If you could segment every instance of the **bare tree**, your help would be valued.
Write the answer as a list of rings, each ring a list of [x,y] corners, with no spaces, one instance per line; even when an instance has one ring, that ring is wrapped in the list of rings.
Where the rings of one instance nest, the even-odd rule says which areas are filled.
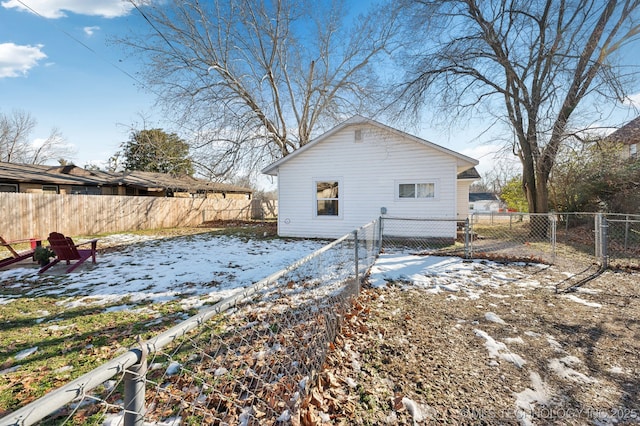
[[[46,139],[34,142],[31,147],[29,157],[27,157],[28,162],[32,164],[43,164],[54,159],[60,163],[64,162],[68,163],[67,158],[73,155],[74,151],[67,145],[63,135],[59,129],[53,128]]]
[[[166,110],[177,114],[181,132],[191,144],[195,162],[212,176],[223,176],[234,169],[257,170],[268,162],[287,155],[310,141],[318,130],[355,113],[372,113],[367,107],[379,107],[372,98],[380,93],[375,68],[392,49],[392,36],[397,29],[396,15],[380,10],[351,18],[340,0],[303,1],[297,0],[214,0],[205,2],[196,0],[171,0],[162,3],[135,1],[136,9],[148,22],[149,34],[129,36],[119,41],[147,60],[146,81],[158,93]]]
[[[30,151],[28,138],[33,131],[37,123],[28,113],[21,111],[14,111],[11,115],[0,114],[0,161],[5,162],[23,162],[28,156],[28,152]]]
[[[632,80],[632,73],[624,70],[617,61],[622,48],[637,40],[640,29],[638,22],[638,0],[408,0],[404,4],[413,34],[426,35],[433,43],[424,42],[408,56],[409,75],[402,93],[414,108],[422,105],[435,93],[442,96],[443,103],[456,112],[478,112],[483,107],[494,115],[495,120],[506,124],[510,130],[512,149],[522,162],[523,174],[522,184],[527,197],[530,212],[548,212],[548,181],[560,147],[577,126],[574,122],[583,103],[597,113],[597,103],[624,99],[625,84]]]
[[[519,168],[512,162],[505,159],[499,159],[493,164],[493,168],[481,174],[481,180],[470,185],[470,192],[491,192],[496,194],[500,194],[503,188],[515,177],[520,176],[521,172]]]
[[[57,129],[53,128],[46,139],[42,140],[30,140],[31,136],[38,122],[27,112],[16,110],[10,115],[0,114],[0,161],[5,162],[31,164],[43,164],[52,160],[56,160],[73,155],[73,151],[67,144],[61,132]]]

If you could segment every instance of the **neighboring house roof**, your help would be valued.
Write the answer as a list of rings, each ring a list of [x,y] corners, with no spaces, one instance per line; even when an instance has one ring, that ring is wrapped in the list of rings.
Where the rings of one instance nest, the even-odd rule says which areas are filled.
[[[469,196],[469,201],[471,202],[488,201],[500,201],[499,197],[496,194],[488,192],[484,192],[472,193],[470,191]]]
[[[191,177],[187,175],[173,176],[168,174],[151,172],[137,171],[130,171],[117,173],[102,172],[105,176],[106,183],[110,185],[118,185],[134,187],[151,191],[167,190],[188,192],[191,191],[207,191],[237,193],[249,193],[253,191],[243,187],[228,184],[211,182]]]
[[[448,154],[454,157],[458,160],[458,167],[461,173],[479,164],[477,160],[436,144],[423,139],[388,126],[371,119],[366,118],[359,115],[354,116],[314,139],[302,147],[296,150],[290,154],[276,161],[262,170],[262,173],[270,175],[276,175],[278,167],[287,162],[331,136],[349,126],[356,125],[370,125],[422,144],[441,152]]]
[[[623,143],[628,145],[635,143],[640,143],[640,117],[636,118],[612,133],[605,138],[606,141]]]
[[[97,170],[87,170],[74,165],[64,166],[49,166],[7,163],[0,162],[0,181],[11,182],[62,185],[95,186],[125,186],[152,191],[160,191],[165,190],[190,192],[197,191],[204,191],[234,193],[252,193],[251,189],[228,184],[211,182],[187,176],[172,176],[168,174],[138,171],[120,172],[109,172]]]
[[[70,173],[69,166],[50,166],[42,165],[20,164],[0,162],[0,181],[23,183],[36,183],[41,184],[64,185],[98,186],[103,183],[102,179],[90,174],[82,174]]]

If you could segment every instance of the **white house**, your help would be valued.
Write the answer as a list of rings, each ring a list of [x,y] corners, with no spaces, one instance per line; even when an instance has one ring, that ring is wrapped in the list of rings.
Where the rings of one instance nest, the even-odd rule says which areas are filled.
[[[504,211],[506,211],[506,204],[500,200],[500,198],[494,193],[483,192],[479,193],[469,193],[469,209],[471,213],[494,213]]]
[[[279,236],[318,238],[337,238],[364,225],[383,214],[389,217],[418,218],[451,218],[451,226],[445,233],[455,238],[455,219],[467,218],[469,185],[480,177],[474,167],[478,161],[464,155],[361,116],[355,116],[313,140],[303,147],[263,169],[263,173],[278,177],[278,232]]]

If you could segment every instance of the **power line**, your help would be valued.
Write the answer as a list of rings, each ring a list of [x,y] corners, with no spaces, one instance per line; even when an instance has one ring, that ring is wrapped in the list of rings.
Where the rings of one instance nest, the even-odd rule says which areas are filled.
[[[88,45],[67,31],[54,24],[47,18],[37,11],[32,7],[28,5],[22,0],[17,0],[21,5],[39,17],[43,19],[50,25],[83,47],[88,50],[100,59],[105,62],[112,66],[119,71],[137,83],[145,89],[153,93],[157,96],[160,96],[145,84],[127,71],[116,64],[110,61],[101,55],[96,51]]]

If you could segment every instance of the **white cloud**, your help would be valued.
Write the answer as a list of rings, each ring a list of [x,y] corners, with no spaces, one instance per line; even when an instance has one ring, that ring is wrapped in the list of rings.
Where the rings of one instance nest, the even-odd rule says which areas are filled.
[[[36,66],[39,61],[47,57],[42,51],[43,45],[38,45],[34,46],[28,45],[17,45],[13,43],[0,43],[0,78],[11,77],[16,77],[27,74],[30,69]]]
[[[624,99],[623,104],[628,105],[634,107],[640,107],[640,93],[635,93],[637,94],[632,94],[628,96],[628,97]]]
[[[100,30],[100,27],[98,26],[87,26],[89,27],[84,27],[83,30],[88,37],[93,36],[95,32]]]
[[[107,18],[112,18],[127,15],[133,7],[132,3],[119,0],[93,0],[89,1],[85,0],[29,0],[28,7],[18,0],[8,0],[1,3],[3,7],[8,9],[13,8],[23,11],[34,12],[44,17],[53,19],[60,18],[67,16],[65,12],[71,12],[77,14],[93,16],[101,16]]]

